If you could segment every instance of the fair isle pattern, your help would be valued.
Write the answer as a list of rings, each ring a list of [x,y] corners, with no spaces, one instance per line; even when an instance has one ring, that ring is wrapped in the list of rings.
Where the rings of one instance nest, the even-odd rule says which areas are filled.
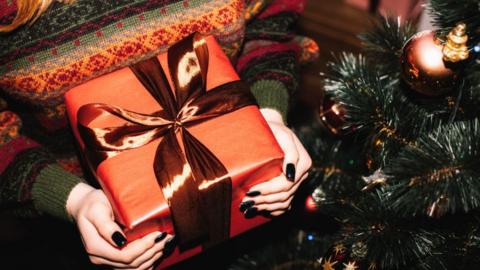
[[[112,22],[102,27],[88,32],[70,41],[61,43],[56,46],[52,45],[58,42],[53,38],[48,43],[49,47],[39,51],[34,49],[40,46],[31,46],[29,55],[20,54],[24,49],[17,49],[14,55],[21,56],[8,60],[7,57],[0,57],[4,65],[0,64],[0,75],[8,72],[11,70],[19,70],[19,75],[24,75],[33,72],[37,72],[41,69],[52,69],[61,65],[66,65],[73,53],[80,55],[89,55],[94,54],[98,49],[94,47],[99,44],[118,44],[124,41],[134,39],[141,33],[145,33],[161,29],[167,26],[172,26],[182,21],[183,22],[194,21],[191,19],[210,14],[216,14],[213,11],[222,9],[232,4],[232,0],[212,1],[206,2],[202,0],[188,1],[173,3],[164,7],[146,11],[141,13]],[[209,23],[218,31],[222,31],[225,26],[225,21],[221,21],[222,18],[216,18]],[[225,34],[223,31],[215,34],[221,35]],[[51,57],[55,57],[55,62],[51,62]],[[38,40],[39,44],[45,42],[44,40]]]
[[[10,70],[0,78],[0,86],[10,95],[15,96],[27,101],[31,100],[42,101],[46,106],[55,107],[61,104],[64,92],[72,87],[95,77],[164,51],[168,46],[195,31],[207,34],[211,33],[220,37],[220,43],[231,47],[230,54],[235,54],[238,49],[243,37],[244,18],[243,13],[243,1],[237,0],[211,1],[205,4],[204,1],[183,1],[133,17],[118,21],[105,28],[73,41],[73,45],[79,47],[62,50],[61,46],[46,50],[19,60],[15,66],[11,63],[6,64],[6,69]],[[72,44],[67,44],[63,46],[72,46]]]

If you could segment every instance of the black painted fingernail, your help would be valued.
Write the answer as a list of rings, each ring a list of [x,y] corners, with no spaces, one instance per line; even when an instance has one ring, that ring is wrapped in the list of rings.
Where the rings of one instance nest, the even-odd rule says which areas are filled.
[[[121,247],[125,245],[127,241],[126,238],[119,232],[117,231],[113,233],[111,238],[118,247]]]
[[[258,209],[256,207],[251,207],[247,209],[244,213],[245,218],[250,219],[248,218],[252,218],[257,215]]]
[[[157,243],[163,240],[167,235],[167,233],[165,232],[160,233],[155,239],[154,242]]]
[[[240,211],[243,212],[254,205],[255,205],[255,202],[251,200],[247,200],[249,201],[245,201],[240,204]]]
[[[251,197],[255,197],[260,195],[262,193],[258,191],[250,191],[246,193],[246,196]]]
[[[174,251],[177,244],[176,238],[174,235],[173,237],[166,241],[165,244],[163,251],[163,256],[164,258],[170,256],[173,252]]]
[[[286,176],[289,181],[294,181],[295,179],[295,168],[294,164],[290,163],[289,162],[286,166]]]

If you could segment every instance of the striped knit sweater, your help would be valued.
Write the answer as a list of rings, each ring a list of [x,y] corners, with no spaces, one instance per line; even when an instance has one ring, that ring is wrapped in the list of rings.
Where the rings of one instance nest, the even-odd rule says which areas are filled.
[[[303,11],[304,0],[88,0],[77,0],[74,4],[66,5],[56,3],[31,26],[22,27],[13,32],[0,35],[0,211],[28,217],[44,213],[69,220],[65,207],[70,190],[84,178],[76,154],[73,139],[66,121],[63,94],[72,87],[93,78],[165,51],[169,45],[195,31],[215,35],[243,79],[248,82],[260,106],[276,109],[285,115],[289,97],[298,86],[297,69],[299,61],[314,57],[316,53],[316,44],[309,39],[294,36],[293,27],[299,13]],[[0,24],[8,24],[16,14],[15,0],[0,0]]]

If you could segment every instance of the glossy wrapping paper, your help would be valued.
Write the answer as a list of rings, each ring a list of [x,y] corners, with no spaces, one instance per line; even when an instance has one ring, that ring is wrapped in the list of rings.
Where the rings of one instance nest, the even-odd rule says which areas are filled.
[[[223,164],[231,181],[231,201],[229,207],[228,236],[233,237],[265,222],[269,219],[259,216],[247,220],[239,210],[239,205],[245,194],[253,185],[269,180],[282,173],[283,153],[256,105],[249,105],[222,115],[186,127],[189,133],[200,142]],[[160,137],[139,147],[122,151],[99,162],[92,161],[92,167],[102,188],[109,199],[113,208],[117,222],[123,226],[128,241],[132,241],[154,231],[165,231],[171,234],[175,234],[170,205],[161,187],[153,165],[156,160],[157,151],[164,137]],[[146,115],[165,110],[139,80],[131,68],[123,68],[90,81],[74,88],[67,92],[65,98],[69,120],[81,148],[85,153],[87,147],[79,131],[78,113],[82,106],[94,103],[107,104],[124,110]],[[220,86],[239,80],[238,76],[220,47],[212,36],[204,38],[208,47],[208,71],[205,76],[207,92],[216,90]],[[89,118],[89,126],[102,128],[125,126],[126,121],[120,117],[105,113],[99,113]],[[163,268],[199,253],[206,245],[201,243],[188,248],[178,249],[158,266]],[[167,52],[157,57],[172,90],[175,86],[170,73]],[[185,151],[181,136],[175,134],[181,150]],[[219,201],[214,204],[225,204],[230,202]],[[174,188],[171,196],[176,196]]]

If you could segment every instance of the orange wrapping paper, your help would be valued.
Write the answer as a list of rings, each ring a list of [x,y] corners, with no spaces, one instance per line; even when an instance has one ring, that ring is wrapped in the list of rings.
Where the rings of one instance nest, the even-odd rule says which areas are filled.
[[[283,153],[267,124],[256,106],[248,106],[205,122],[187,129],[200,141],[223,163],[232,179],[232,193],[230,237],[232,237],[266,222],[266,218],[260,216],[246,220],[239,209],[239,204],[251,186],[270,179],[282,173]],[[118,155],[103,161],[98,167],[96,172],[99,182],[112,205],[116,219],[123,227],[129,241],[139,238],[153,231],[165,231],[174,234],[169,207],[155,178],[153,167],[155,152],[160,140],[156,140],[142,147],[125,151]],[[90,103],[103,103],[120,107],[127,110],[147,114],[160,110],[160,106],[144,88],[129,68],[124,68],[75,87],[66,93],[65,100],[69,118],[76,138],[83,150],[85,146],[77,130],[77,112],[81,106]],[[207,90],[211,89],[239,78],[229,61],[212,36],[206,38],[209,51],[209,64],[207,76]],[[201,247],[196,247],[181,253],[177,250],[160,264],[161,269],[201,252]],[[97,117],[92,124],[99,127],[119,126],[125,122],[117,117]],[[172,86],[167,65],[167,53],[157,56]]]

